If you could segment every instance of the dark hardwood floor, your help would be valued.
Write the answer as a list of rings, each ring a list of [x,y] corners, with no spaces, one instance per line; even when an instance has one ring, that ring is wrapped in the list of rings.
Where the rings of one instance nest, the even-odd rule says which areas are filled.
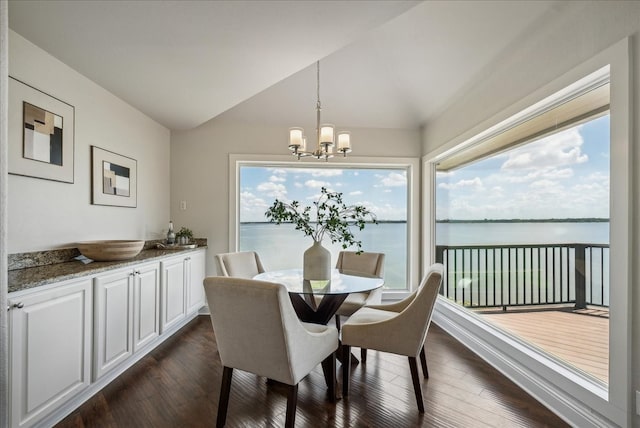
[[[350,396],[333,404],[328,401],[326,386],[320,365],[299,384],[296,427],[563,427],[567,424],[432,323],[427,340],[427,356],[430,378],[421,380],[426,412],[422,415],[417,411],[408,363],[405,357],[370,351],[366,363],[352,367]],[[215,423],[222,370],[209,317],[200,316],[110,384],[62,421],[57,427],[214,427]],[[286,389],[280,385],[266,382],[265,378],[234,370],[227,421],[227,427],[284,427],[286,403]],[[338,380],[342,371],[338,363]]]

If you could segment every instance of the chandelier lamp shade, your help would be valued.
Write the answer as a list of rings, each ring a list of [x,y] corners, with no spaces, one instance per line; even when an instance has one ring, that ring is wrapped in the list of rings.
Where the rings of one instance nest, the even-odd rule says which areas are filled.
[[[325,161],[334,156],[334,148],[336,153],[340,153],[346,157],[347,153],[351,152],[351,146],[350,133],[346,131],[341,131],[336,136],[334,125],[328,124],[321,124],[320,80],[320,68],[319,61],[316,62],[317,80],[316,126],[316,133],[317,143],[315,149],[307,149],[307,139],[304,133],[304,129],[299,127],[289,128],[289,148],[294,156],[299,159],[303,157],[313,157],[319,160],[324,159]]]

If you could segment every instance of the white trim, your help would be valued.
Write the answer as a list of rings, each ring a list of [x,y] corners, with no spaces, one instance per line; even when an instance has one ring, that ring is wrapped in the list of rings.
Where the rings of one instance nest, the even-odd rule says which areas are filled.
[[[579,376],[576,372],[565,370],[550,358],[517,346],[512,337],[506,336],[488,323],[470,319],[466,310],[439,301],[434,314],[434,321],[539,400],[575,426],[631,426],[633,416],[631,367],[632,347],[631,284],[634,253],[631,246],[633,186],[631,171],[631,150],[633,111],[629,94],[633,88],[630,72],[630,42],[627,37],[504,111],[480,124],[461,136],[423,157],[425,172],[425,200],[435,185],[429,171],[435,168],[434,160],[457,149],[482,131],[505,125],[509,118],[526,109],[527,104],[538,106],[538,100],[551,101],[553,95],[586,76],[591,77],[594,82],[601,78],[603,70],[610,70],[611,92],[611,186],[610,199],[611,235],[610,282],[617,285],[610,291],[609,358],[610,362],[608,391],[604,392],[598,383]],[[429,205],[425,203],[424,229],[429,230],[435,219],[433,212],[426,209]]]
[[[0,0],[0,7],[0,426],[8,426],[8,357],[8,328],[7,297],[8,288],[7,269],[7,233],[8,229],[7,218],[7,199],[8,166],[7,162],[8,150],[8,81],[8,1]]]
[[[408,291],[392,290],[385,292],[385,299],[398,299],[406,296],[419,285],[420,261],[419,255],[420,241],[420,159],[408,157],[386,157],[382,158],[372,157],[336,157],[331,159],[329,167],[388,168],[407,168],[408,199],[407,216],[407,246],[408,262],[407,277]],[[326,168],[328,164],[324,161],[297,161],[290,156],[276,155],[263,155],[229,154],[229,242],[228,247],[229,251],[237,251],[239,244],[237,217],[239,206],[238,190],[239,186],[239,171],[241,165],[252,164],[259,164],[280,165],[292,167],[311,167]]]

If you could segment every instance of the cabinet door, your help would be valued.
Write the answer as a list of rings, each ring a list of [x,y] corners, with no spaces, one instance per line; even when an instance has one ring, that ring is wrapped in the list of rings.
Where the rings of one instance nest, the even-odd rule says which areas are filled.
[[[205,277],[205,251],[198,251],[191,254],[187,257],[187,263],[188,277],[189,281],[187,285],[187,313],[190,314],[198,311],[205,303],[205,295],[203,285],[203,281]]]
[[[54,289],[31,293],[22,297],[9,296],[9,304],[23,306],[10,311],[10,392],[11,426],[15,427],[30,426],[86,388],[90,383],[92,319],[92,290],[90,278],[62,285]]]
[[[185,264],[184,257],[180,257],[167,260],[161,262],[162,269],[161,318],[161,332],[163,333],[174,325],[179,323],[186,316],[185,293]]]
[[[160,294],[159,263],[144,265],[135,269],[134,301],[134,330],[133,334],[134,344],[134,352],[138,352],[139,350],[159,336],[159,324]]]
[[[94,278],[94,366],[93,375],[94,381],[130,357],[133,352],[132,328],[133,314],[133,293],[134,275],[133,270],[128,269]]]

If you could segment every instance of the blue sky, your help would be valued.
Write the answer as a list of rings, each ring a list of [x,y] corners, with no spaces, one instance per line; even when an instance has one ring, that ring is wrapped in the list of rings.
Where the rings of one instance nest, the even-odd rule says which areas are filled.
[[[436,174],[436,219],[525,219],[609,217],[609,163],[610,153],[609,130],[609,116],[607,115],[592,121],[450,172]]]
[[[353,204],[365,205],[375,213],[379,220],[406,220],[407,192],[407,182],[406,171],[397,169],[348,169],[331,167],[311,168],[304,167],[304,161],[301,161],[301,168],[242,166],[240,174],[240,222],[265,221],[264,213],[276,198],[289,202],[296,200],[305,205],[310,205],[318,196],[323,186],[330,190],[343,193],[343,199],[348,205]]]
[[[525,219],[609,217],[609,115],[592,121],[447,173],[438,173],[436,180],[436,219]],[[347,204],[362,204],[371,209],[380,220],[406,220],[407,177],[404,170],[382,169],[350,169],[336,168],[330,164],[319,168],[306,167],[301,160],[299,168],[243,166],[240,175],[241,198],[240,221],[265,221],[264,213],[276,198],[289,202],[295,199],[308,206],[316,199],[322,186],[342,193]]]

